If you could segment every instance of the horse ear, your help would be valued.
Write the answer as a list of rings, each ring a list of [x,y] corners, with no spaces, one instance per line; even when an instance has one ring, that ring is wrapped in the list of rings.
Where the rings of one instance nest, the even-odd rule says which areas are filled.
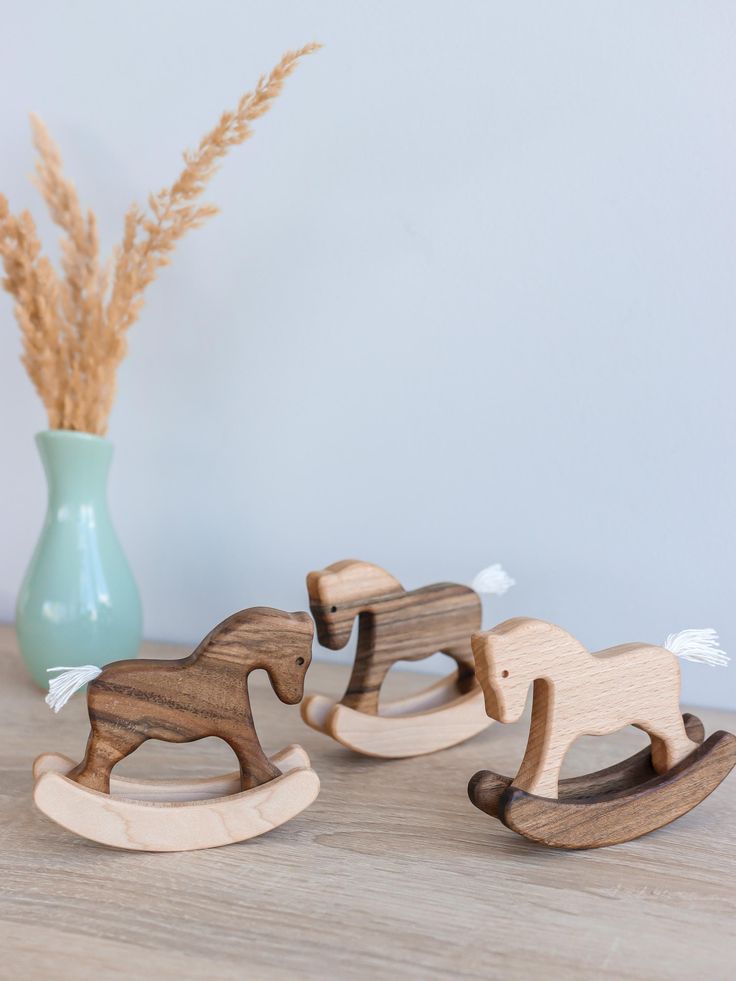
[[[504,636],[496,633],[494,629],[471,634],[471,647],[478,677],[480,682],[494,669],[498,662],[498,658],[503,656]]]
[[[330,579],[334,578],[334,574],[326,570],[314,571],[308,573],[306,579],[307,589],[310,602],[317,603],[322,603],[325,595],[325,587],[328,583]]]
[[[471,634],[471,647],[474,658],[482,657],[488,653],[490,639],[489,636],[489,631],[479,631]]]
[[[309,639],[311,644],[314,632],[314,623],[309,613],[302,611],[291,613],[291,617],[300,624],[304,625],[305,628],[304,633]]]
[[[550,625],[543,621],[532,618],[524,617],[515,617],[506,620],[494,626],[488,633],[490,635],[494,637],[499,638],[509,635],[535,633],[545,629],[548,629]]]

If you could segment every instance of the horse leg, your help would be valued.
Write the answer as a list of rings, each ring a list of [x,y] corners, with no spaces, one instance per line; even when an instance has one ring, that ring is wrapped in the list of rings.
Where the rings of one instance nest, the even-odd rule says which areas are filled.
[[[254,731],[252,730],[252,735],[240,735],[223,737],[233,750],[238,758],[241,774],[241,788],[244,792],[268,782],[281,775],[282,771],[272,763],[265,754]]]
[[[111,727],[101,727],[97,724],[90,732],[84,758],[67,776],[81,785],[93,790],[105,793],[110,793],[110,774],[114,766],[121,760],[129,755],[145,741],[146,737],[132,731]]]
[[[555,715],[551,702],[551,690],[547,682],[541,679],[534,682],[531,720],[527,746],[518,772],[513,781],[513,786],[538,796],[556,799],[558,795],[560,770],[567,751],[575,737],[570,735],[566,726],[555,719]]]
[[[378,714],[379,705],[380,689],[393,663],[392,661],[379,660],[373,652],[365,656],[358,650],[348,685],[341,702],[345,706],[364,713],[374,715]]]
[[[571,743],[566,737],[554,737],[549,740],[534,740],[530,734],[529,743],[517,775],[513,781],[513,785],[531,794],[552,799],[558,798],[559,790],[559,775],[564,758]]]
[[[680,710],[678,701],[675,707],[674,713],[665,718],[644,724],[637,723],[637,727],[646,732],[651,741],[651,749],[652,765],[655,771],[660,774],[665,773],[696,749],[698,744],[691,740],[687,734]]]

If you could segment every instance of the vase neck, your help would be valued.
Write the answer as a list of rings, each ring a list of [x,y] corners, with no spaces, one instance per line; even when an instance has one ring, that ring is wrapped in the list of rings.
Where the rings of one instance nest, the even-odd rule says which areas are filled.
[[[63,501],[67,504],[77,504],[91,503],[100,505],[105,503],[107,477],[113,450],[112,445],[105,439],[89,434],[63,430],[52,430],[40,433],[35,438],[47,478],[50,503]]]

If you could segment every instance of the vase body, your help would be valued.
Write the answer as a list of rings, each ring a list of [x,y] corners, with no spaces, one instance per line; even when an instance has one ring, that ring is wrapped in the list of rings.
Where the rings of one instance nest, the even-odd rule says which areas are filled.
[[[137,656],[141,638],[142,616],[138,591],[129,566],[113,528],[107,507],[106,482],[113,449],[108,441],[95,435],[54,429],[37,435],[36,440],[48,482],[48,506],[43,529],[19,593],[16,612],[16,625],[22,656],[34,681],[46,689],[48,685],[47,667],[90,665],[102,666],[110,661]]]

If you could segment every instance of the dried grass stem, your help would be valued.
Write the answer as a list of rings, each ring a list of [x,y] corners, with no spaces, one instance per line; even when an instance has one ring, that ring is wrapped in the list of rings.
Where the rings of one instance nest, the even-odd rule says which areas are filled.
[[[115,394],[117,367],[127,351],[127,332],[140,314],[145,291],[161,266],[167,265],[178,240],[216,213],[216,206],[197,203],[226,153],[252,136],[252,122],[267,112],[301,59],[321,47],[313,43],[286,53],[270,73],[260,78],[254,90],[243,95],[234,110],[224,112],[215,126],[202,138],[195,150],[184,153],[184,167],[172,185],[149,196],[147,212],[133,204],[125,215],[122,241],[114,251],[111,263],[101,263],[96,218],[92,211],[83,212],[74,184],[65,177],[60,153],[41,119],[30,117],[37,158],[35,182],[55,223],[62,231],[60,264],[63,275],[58,276],[49,260],[43,255],[35,224],[29,212],[13,215],[6,200],[0,193],[0,254],[5,274],[2,285],[15,301],[14,311],[21,330],[23,351],[21,359],[46,408],[50,427],[105,434]]]

